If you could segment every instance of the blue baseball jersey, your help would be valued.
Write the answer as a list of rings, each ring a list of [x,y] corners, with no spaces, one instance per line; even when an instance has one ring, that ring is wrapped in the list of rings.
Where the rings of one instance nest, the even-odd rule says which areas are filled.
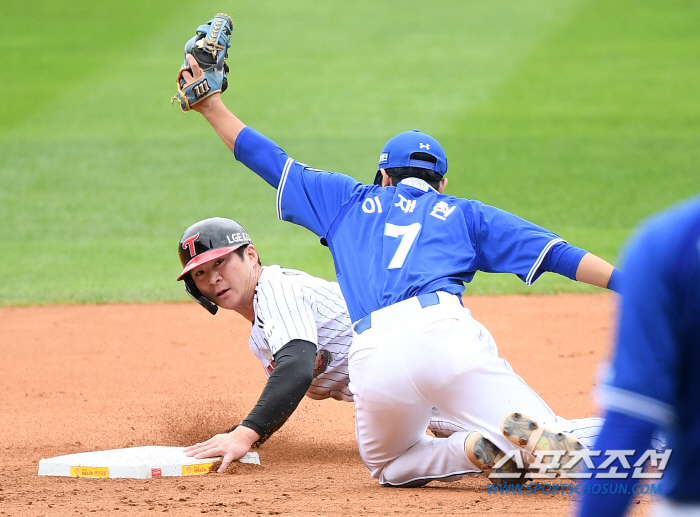
[[[696,460],[700,455],[700,307],[700,196],[656,216],[647,222],[628,248],[625,263],[625,275],[621,291],[622,299],[617,334],[617,345],[605,385],[601,390],[602,401],[607,409],[653,423],[667,430],[669,447],[673,453],[663,480],[664,494],[674,500],[700,502],[700,489],[697,484]],[[604,448],[606,444],[596,444],[596,448]]]
[[[410,178],[393,187],[365,185],[346,175],[314,169],[287,156],[276,144],[248,127],[239,134],[235,147],[235,157],[277,188],[277,209],[279,218],[301,225],[315,233],[330,248],[335,264],[335,271],[353,321],[357,321],[371,312],[417,295],[440,291],[461,295],[465,284],[472,280],[476,271],[513,273],[529,285],[553,265],[549,253],[557,244],[565,242],[559,236],[508,212],[474,201],[440,194],[422,180]],[[567,276],[572,276],[585,251],[570,247],[560,254],[558,269],[568,269]]]

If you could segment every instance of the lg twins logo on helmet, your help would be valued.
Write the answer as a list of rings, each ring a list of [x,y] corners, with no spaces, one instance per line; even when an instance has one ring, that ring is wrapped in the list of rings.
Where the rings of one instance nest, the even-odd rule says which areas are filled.
[[[235,244],[241,242],[248,242],[251,240],[246,232],[238,232],[230,235],[231,236],[227,235],[226,237],[229,244]]]
[[[191,258],[195,256],[197,253],[194,246],[194,242],[200,235],[199,231],[197,234],[184,240],[183,245],[182,243],[182,248],[186,250],[189,249],[190,254]]]

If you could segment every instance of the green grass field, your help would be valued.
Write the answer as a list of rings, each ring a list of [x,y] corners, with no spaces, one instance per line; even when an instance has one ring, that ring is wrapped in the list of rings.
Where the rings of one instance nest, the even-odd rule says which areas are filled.
[[[184,115],[169,103],[184,44],[198,25],[222,10],[233,16],[235,27],[229,61],[232,71],[224,101],[242,120],[278,142],[290,155],[315,167],[341,171],[370,183],[383,142],[401,130],[419,128],[441,140],[450,161],[448,193],[496,205],[556,231],[573,243],[616,263],[623,241],[644,216],[700,190],[700,3],[690,0],[556,0],[319,1],[306,0],[185,3],[179,0],[142,2],[38,0],[29,4],[3,5],[0,38],[4,72],[0,81],[0,223],[5,266],[0,277],[0,305],[187,299],[175,280],[180,268],[175,246],[184,228],[198,219],[216,215],[235,218],[247,228],[266,263],[277,263],[333,279],[331,256],[308,231],[276,220],[273,189],[235,161],[204,120],[195,112]],[[530,289],[514,277],[480,274],[466,290],[473,293],[586,291],[584,286],[547,274]]]

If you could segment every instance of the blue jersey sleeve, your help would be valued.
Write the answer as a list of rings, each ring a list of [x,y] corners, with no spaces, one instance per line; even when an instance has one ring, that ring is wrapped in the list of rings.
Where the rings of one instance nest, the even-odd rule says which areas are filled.
[[[494,273],[511,273],[516,275],[530,286],[545,270],[541,267],[550,249],[558,243],[565,241],[556,234],[503,210],[474,201],[470,201],[470,210],[462,209],[464,213],[469,213],[473,219],[471,223],[478,256],[478,270]]]
[[[675,382],[679,368],[678,332],[679,297],[674,294],[674,286],[678,285],[675,261],[667,255],[673,252],[663,233],[655,231],[644,232],[632,242],[626,255],[625,270],[621,292],[621,303],[616,352],[609,372],[606,384],[601,391],[602,402],[608,409],[663,425],[671,425],[674,415],[672,404],[676,397]]]
[[[279,182],[288,159],[287,154],[276,144],[271,140],[249,127],[245,127],[239,134],[235,141],[234,154],[235,158],[258,175],[275,188],[278,188]]]
[[[310,230],[323,239],[333,221],[342,207],[352,196],[355,189],[361,186],[359,182],[346,175],[314,169],[291,158],[274,142],[251,128],[245,127],[239,134],[236,140],[234,151],[234,157],[278,190],[277,199],[277,213],[279,218],[302,226]]]
[[[300,225],[310,230],[324,240],[329,229],[343,207],[363,185],[356,180],[343,174],[315,169],[289,158],[285,166],[280,181],[277,196],[278,219],[287,221]]]
[[[540,268],[541,272],[545,271],[557,273],[570,279],[575,281],[578,267],[582,259],[587,253],[587,251],[571,245],[561,240],[555,244],[547,254]]]

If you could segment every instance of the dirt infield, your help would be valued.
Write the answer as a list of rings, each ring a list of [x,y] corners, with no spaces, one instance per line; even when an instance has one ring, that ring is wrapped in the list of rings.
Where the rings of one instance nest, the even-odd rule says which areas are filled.
[[[40,458],[85,451],[143,445],[187,445],[207,438],[241,420],[255,402],[266,380],[262,368],[247,347],[249,323],[227,310],[213,317],[193,303],[165,304],[0,308],[1,389],[0,402],[3,436],[0,446],[0,515],[148,514],[157,512],[178,515],[222,514],[317,514],[567,515],[574,501],[570,495],[488,495],[486,478],[468,478],[456,483],[433,483],[421,489],[382,489],[369,475],[357,455],[352,404],[329,400],[317,402],[306,398],[288,423],[260,449],[262,466],[236,464],[226,474],[144,480],[116,480],[37,477]],[[599,365],[607,354],[614,301],[609,294],[590,295],[518,296],[464,298],[476,318],[492,331],[502,356],[561,416],[572,418],[596,414],[591,396]],[[646,515],[651,499],[645,498],[634,507],[634,515]]]

